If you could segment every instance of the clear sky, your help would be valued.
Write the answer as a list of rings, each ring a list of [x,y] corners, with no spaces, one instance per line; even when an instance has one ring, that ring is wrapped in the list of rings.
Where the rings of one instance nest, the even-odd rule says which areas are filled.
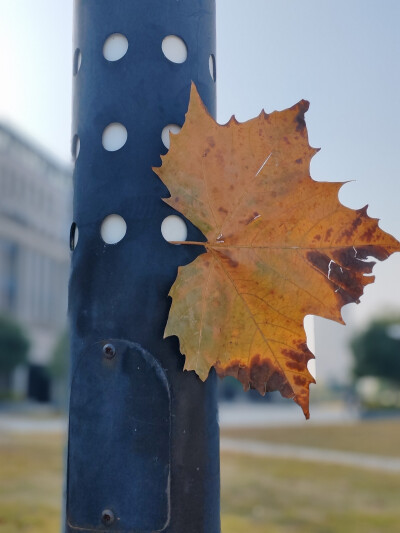
[[[314,179],[339,181],[356,180],[344,186],[340,196],[343,203],[355,208],[370,203],[369,215],[381,218],[381,227],[400,238],[400,30],[400,0],[217,0],[217,77],[219,122],[225,122],[234,113],[240,121],[256,116],[263,107],[267,111],[289,107],[302,98],[310,99],[311,107],[306,117],[311,145],[323,148],[311,163],[311,174]],[[65,162],[70,161],[70,134],[72,55],[72,0],[0,0],[0,121],[6,122],[25,132]],[[390,285],[400,271],[400,253],[375,269],[379,277],[375,286],[367,288],[364,305],[357,309],[357,316],[361,319],[389,306],[400,308],[400,284]]]
[[[66,162],[70,162],[70,129],[72,73],[72,0],[0,0],[0,121],[9,123],[26,133],[39,144],[48,149]]]

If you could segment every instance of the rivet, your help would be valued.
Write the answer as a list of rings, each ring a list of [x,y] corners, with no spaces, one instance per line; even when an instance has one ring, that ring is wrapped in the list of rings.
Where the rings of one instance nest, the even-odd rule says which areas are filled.
[[[111,525],[114,522],[115,518],[114,514],[110,509],[107,509],[103,510],[101,519],[103,524],[107,526]]]
[[[105,344],[103,347],[103,351],[104,355],[107,359],[111,359],[115,357],[116,353],[116,351],[115,347],[111,344]]]

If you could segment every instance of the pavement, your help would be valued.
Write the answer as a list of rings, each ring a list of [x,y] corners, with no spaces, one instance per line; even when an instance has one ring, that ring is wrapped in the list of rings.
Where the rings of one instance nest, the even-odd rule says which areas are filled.
[[[248,402],[227,402],[219,404],[219,422],[222,429],[231,428],[291,426],[321,424],[331,424],[352,423],[360,417],[355,409],[346,409],[342,404],[320,405],[311,406],[311,415],[310,420],[306,421],[300,408],[294,404],[279,404],[264,403],[260,404]],[[0,409],[0,432],[6,431],[22,433],[54,433],[67,431],[67,418],[56,414],[49,407],[29,404],[19,408],[5,409]]]
[[[241,439],[234,439],[222,437],[220,445],[222,451],[226,451],[261,457],[272,457],[284,459],[324,463],[382,471],[394,474],[400,473],[400,458],[394,458],[368,454],[316,448],[293,445],[279,444]]]
[[[221,428],[272,427],[292,426],[322,424],[326,425],[352,423],[361,417],[357,408],[347,406],[340,402],[329,404],[315,404],[310,406],[310,419],[306,420],[300,407],[293,403],[266,403],[256,404],[248,402],[244,403],[234,402],[227,402],[219,404],[219,420]]]
[[[67,426],[67,420],[63,417],[40,418],[19,414],[18,415],[12,414],[0,413],[0,435],[6,432],[11,433],[25,434],[40,433],[46,433],[57,434],[66,432]]]
[[[230,402],[220,404],[219,411],[219,419],[221,428],[251,428],[294,426],[322,424],[330,425],[335,424],[350,424],[359,419],[359,412],[355,409],[351,409],[339,404],[311,406],[311,420],[306,421],[300,408],[293,404],[259,404]],[[273,457],[325,463],[377,470],[393,473],[400,473],[400,458],[394,458],[350,452],[323,449],[285,444],[277,444],[246,439],[229,438],[223,437],[221,441],[221,450],[261,457]],[[67,417],[58,415],[48,409],[31,406],[26,410],[0,410],[0,436],[9,433],[29,434],[38,433],[58,434],[67,432]]]

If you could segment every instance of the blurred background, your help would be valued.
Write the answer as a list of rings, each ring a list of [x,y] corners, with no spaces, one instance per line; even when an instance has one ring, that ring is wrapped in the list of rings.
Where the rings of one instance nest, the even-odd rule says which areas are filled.
[[[62,483],[62,458],[66,424],[68,365],[68,341],[66,331],[67,291],[69,271],[69,230],[72,219],[71,107],[72,95],[72,0],[0,0],[0,507],[0,533],[59,531]],[[360,306],[352,304],[342,309],[346,327],[317,317],[305,318],[309,346],[318,358],[312,369],[318,384],[311,387],[311,422],[304,423],[300,409],[275,393],[263,398],[256,393],[243,393],[240,384],[229,378],[220,383],[222,447],[222,523],[224,533],[259,532],[400,532],[400,283],[400,253],[375,266],[376,282],[367,287]],[[311,176],[318,181],[348,181],[339,194],[343,204],[356,209],[369,203],[368,215],[381,219],[380,227],[400,239],[399,195],[400,97],[400,3],[396,0],[325,0],[250,0],[217,0],[217,80],[218,122],[225,123],[233,113],[241,122],[257,115],[263,107],[268,112],[289,107],[304,97],[312,103],[306,117],[311,146],[322,147],[311,163]]]

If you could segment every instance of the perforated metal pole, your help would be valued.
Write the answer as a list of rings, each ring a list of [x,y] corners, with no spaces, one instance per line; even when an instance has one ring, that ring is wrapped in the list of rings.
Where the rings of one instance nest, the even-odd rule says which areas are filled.
[[[161,131],[169,124],[183,125],[192,79],[211,114],[215,115],[214,57],[215,53],[215,0],[76,0],[75,7],[74,104],[73,121],[75,164],[74,224],[71,231],[72,263],[69,298],[72,356],[70,416],[67,479],[66,531],[89,531],[195,533],[219,533],[219,437],[216,400],[216,377],[213,371],[205,384],[192,372],[183,372],[183,360],[176,337],[162,339],[170,304],[168,293],[176,276],[178,267],[191,261],[203,250],[169,244],[162,236],[160,228],[165,217],[176,213],[160,199],[169,193],[150,168],[161,165],[160,154],[167,151],[161,140]],[[187,60],[177,63],[167,58],[162,49],[163,39],[170,35],[179,36],[187,50]],[[201,239],[199,231],[186,220],[189,240]],[[113,33],[119,46],[110,53],[104,43]],[[182,42],[170,38],[172,57],[182,49]]]

